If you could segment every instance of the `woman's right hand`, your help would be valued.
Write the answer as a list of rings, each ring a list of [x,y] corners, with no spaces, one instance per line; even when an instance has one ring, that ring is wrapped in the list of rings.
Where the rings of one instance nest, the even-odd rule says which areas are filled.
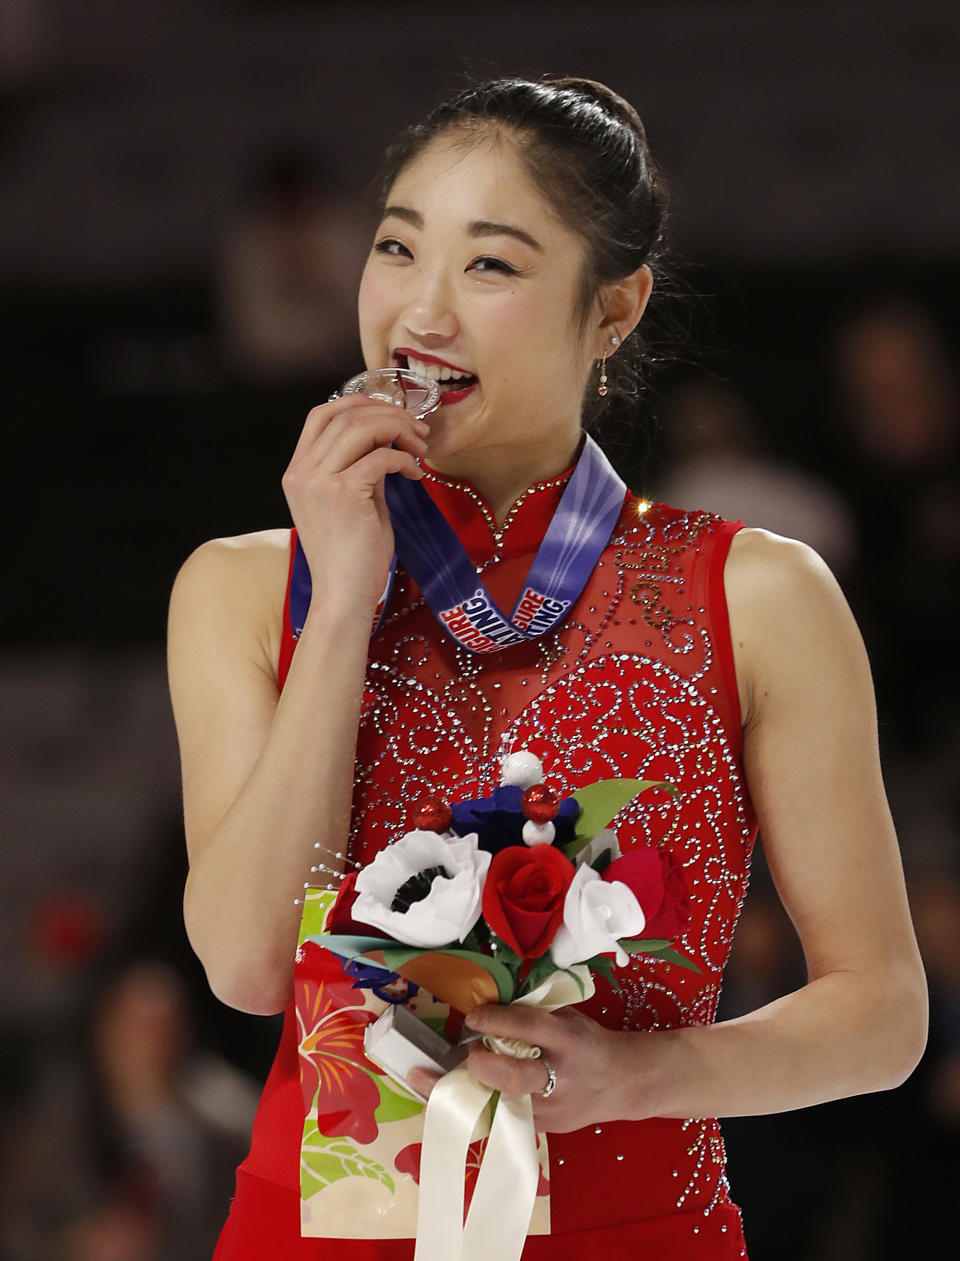
[[[394,404],[377,403],[362,395],[353,395],[326,403],[311,410],[281,483],[310,569],[314,590],[323,590],[326,606],[339,597],[356,614],[358,601],[368,606],[371,614],[384,588],[395,544],[384,494],[384,476],[395,471],[417,481],[424,475],[416,457],[425,455],[429,424]]]

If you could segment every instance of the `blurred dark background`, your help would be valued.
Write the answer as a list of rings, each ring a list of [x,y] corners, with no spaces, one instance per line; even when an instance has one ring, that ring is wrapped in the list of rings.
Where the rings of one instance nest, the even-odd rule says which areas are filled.
[[[673,271],[654,336],[655,367],[638,413],[609,429],[608,448],[636,490],[688,507],[704,507],[811,542],[836,572],[863,629],[876,679],[885,771],[932,992],[931,1040],[921,1068],[901,1090],[774,1117],[725,1121],[732,1193],[743,1207],[751,1261],[855,1261],[930,1255],[950,1224],[960,1116],[960,934],[957,622],[960,579],[957,347],[960,6],[952,2],[732,3],[704,0],[622,5],[344,5],[256,0],[0,0],[0,325],[8,521],[0,680],[4,793],[0,858],[0,1199],[0,1261],[199,1261],[210,1256],[279,1030],[277,1020],[242,1016],[213,1000],[183,933],[180,902],[185,871],[176,751],[162,663],[166,601],[178,565],[203,539],[288,523],[279,481],[307,410],[360,367],[353,294],[369,241],[369,183],[388,140],[466,75],[570,73],[603,79],[637,106],[674,188]],[[720,1013],[732,1017],[803,983],[802,958],[758,852]]]

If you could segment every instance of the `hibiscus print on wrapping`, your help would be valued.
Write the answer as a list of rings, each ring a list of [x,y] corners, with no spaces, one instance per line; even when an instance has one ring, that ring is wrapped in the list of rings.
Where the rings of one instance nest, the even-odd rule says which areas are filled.
[[[318,1130],[325,1136],[349,1136],[359,1143],[371,1143],[379,1132],[374,1115],[382,1097],[375,1076],[378,1070],[365,1056],[363,1048],[364,1029],[376,1018],[376,1013],[365,1009],[362,991],[356,991],[343,972],[341,960],[308,942],[298,950],[295,984],[295,1001],[298,1026],[300,1079],[307,1116],[316,1102]]]

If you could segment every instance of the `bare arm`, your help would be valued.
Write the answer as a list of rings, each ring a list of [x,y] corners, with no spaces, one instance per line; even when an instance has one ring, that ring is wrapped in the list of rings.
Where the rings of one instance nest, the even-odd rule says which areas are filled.
[[[186,832],[190,865],[184,900],[185,927],[214,992],[227,1004],[258,1015],[281,1011],[291,998],[299,912],[294,903],[317,860],[341,869],[350,818],[356,740],[371,619],[394,545],[383,498],[383,475],[391,470],[421,476],[413,454],[424,446],[408,415],[398,409],[355,397],[312,411],[283,483],[313,575],[314,598],[281,696],[275,666],[287,566],[286,530],[205,544],[188,560],[177,579],[171,600],[168,643],[170,684],[181,754]]]
[[[806,546],[752,529],[736,536],[727,565],[726,584],[745,722],[744,765],[773,877],[804,948],[809,980],[802,988],[744,1016],[711,1026],[678,1028],[653,1035],[610,1032],[572,1011],[555,1015],[489,1007],[480,1016],[483,1029],[536,1042],[568,1088],[534,1104],[538,1125],[547,1130],[571,1130],[593,1121],[615,1118],[725,1116],[779,1112],[898,1085],[913,1070],[925,1046],[927,1013],[925,978],[910,918],[898,848],[881,780],[872,684],[864,646],[847,605],[826,566]],[[476,1048],[471,1053],[471,1071],[496,1089],[540,1091],[545,1071],[534,1062],[511,1061]]]
[[[735,653],[749,692],[744,737],[744,766],[772,877],[803,945],[808,984],[752,1013],[703,1029],[677,1030],[671,1084],[664,1089],[666,1115],[746,1115],[791,1109],[899,1085],[914,1068],[926,1042],[927,1006],[925,979],[909,911],[899,851],[881,777],[873,687],[862,639],[835,580],[820,559],[805,546],[752,529],[737,536],[726,576]]]
[[[283,1010],[290,997],[300,909],[293,905],[319,856],[313,843],[322,841],[328,862],[343,849],[348,830],[355,747],[366,647],[362,636],[319,609],[304,628],[283,694],[279,695],[272,656],[267,656],[267,616],[277,620],[282,608],[287,555],[270,538],[256,537],[208,543],[190,558],[177,578],[170,609],[169,672],[181,751],[185,821],[190,869],[184,896],[185,923],[192,946],[205,967],[212,990],[227,1004],[261,1015]],[[251,634],[251,610],[272,596],[270,613],[263,609],[258,630]]]

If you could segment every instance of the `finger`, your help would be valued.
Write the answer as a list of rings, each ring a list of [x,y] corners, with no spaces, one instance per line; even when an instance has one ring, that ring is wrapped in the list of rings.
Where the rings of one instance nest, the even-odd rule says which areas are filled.
[[[477,1008],[466,1017],[465,1023],[472,1029],[489,1035],[520,1038],[533,1045],[544,1047],[554,1047],[565,1041],[564,1034],[564,1022],[553,1013],[518,1004],[503,1005],[489,1004]]]
[[[351,395],[344,398],[334,400],[311,409],[304,422],[292,459],[303,458],[316,444],[318,439],[327,429],[337,416],[358,408],[364,408],[377,405],[364,395]]]
[[[312,421],[306,427],[288,468],[302,471],[323,468],[325,472],[334,473],[341,471],[378,445],[385,446],[396,445],[420,456],[426,452],[425,437],[413,426],[414,418],[394,406],[367,402],[360,413],[353,407],[329,417],[322,428],[312,427],[313,438],[307,437]]]
[[[339,475],[344,483],[364,488],[377,489],[382,486],[383,479],[387,474],[397,472],[412,480],[420,480],[424,475],[423,470],[411,454],[392,447],[377,447],[354,463],[346,470]]]
[[[471,1048],[466,1064],[471,1075],[488,1087],[509,1094],[537,1094],[545,1088],[548,1078],[546,1070],[539,1060],[520,1060],[513,1057],[492,1052],[478,1044]]]
[[[407,1076],[407,1083],[413,1091],[428,1099],[435,1085],[440,1079],[440,1075],[426,1068],[413,1068]]]
[[[334,473],[341,472],[353,465],[364,455],[380,447],[394,446],[415,456],[426,455],[427,448],[426,439],[413,429],[411,417],[391,405],[382,405],[375,411],[358,418],[348,417],[336,417],[316,445],[312,458],[323,463],[328,472]]]
[[[361,419],[366,420],[374,414],[389,418],[391,423],[404,431],[408,430],[421,436],[426,436],[430,431],[430,422],[399,406],[363,396],[351,396],[346,399],[333,402],[315,410],[324,413],[329,409],[329,419],[325,421],[320,432],[331,440],[340,433],[353,431]],[[359,399],[364,405],[364,410],[359,413],[355,410]]]

